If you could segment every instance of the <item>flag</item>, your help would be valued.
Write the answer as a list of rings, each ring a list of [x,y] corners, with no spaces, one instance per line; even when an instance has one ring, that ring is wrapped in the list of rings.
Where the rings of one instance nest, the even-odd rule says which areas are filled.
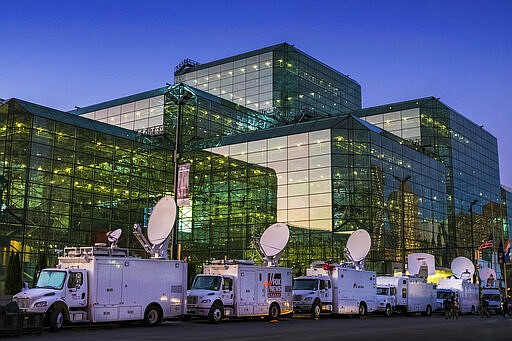
[[[505,262],[509,262],[510,260],[510,250],[511,244],[510,246],[510,241],[508,238],[505,243],[504,250],[504,260]]]
[[[498,263],[501,264],[504,262],[504,254],[503,243],[501,239],[500,238],[500,242],[497,253],[498,257]]]
[[[494,244],[493,236],[492,233],[488,236],[490,237],[479,246],[478,250],[488,249],[489,248],[493,248]]]

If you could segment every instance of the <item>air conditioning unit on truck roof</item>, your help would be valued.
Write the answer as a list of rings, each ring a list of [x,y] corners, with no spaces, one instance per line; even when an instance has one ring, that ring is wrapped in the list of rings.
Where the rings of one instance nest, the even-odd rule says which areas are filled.
[[[167,251],[168,240],[176,214],[176,207],[173,197],[163,197],[157,204],[152,212],[148,226],[149,242],[142,234],[138,225],[135,226],[135,234],[139,240],[144,240],[143,247],[151,252],[152,259],[145,259],[129,256],[127,249],[117,247],[117,241],[121,234],[121,229],[107,233],[111,246],[99,244],[92,247],[65,247],[63,255],[58,258],[59,262],[56,268],[50,268],[42,270],[35,288],[25,290],[15,295],[14,299],[22,309],[31,312],[42,312],[51,329],[57,331],[66,323],[142,320],[149,326],[158,325],[162,320],[186,314],[186,296],[187,264],[183,261],[167,259]]]
[[[337,264],[320,261],[313,262],[306,271],[306,276],[301,276],[294,279],[293,291],[294,311],[299,313],[306,312],[316,318],[320,317],[321,313],[342,314],[346,315],[356,314],[361,317],[377,309],[376,292],[376,272],[364,270],[364,260],[370,249],[371,243],[370,235],[364,230],[357,230],[352,233],[347,242],[346,251],[347,263]]]
[[[213,261],[209,264],[203,266],[203,273],[196,276],[188,293],[187,303],[189,316],[206,318],[213,322],[219,322],[225,317],[267,316],[272,319],[292,312],[292,269],[278,266],[278,258],[280,253],[285,247],[288,241],[289,233],[287,225],[282,223],[277,223],[266,229],[259,241],[259,246],[266,266],[259,266],[248,260],[235,260]]]

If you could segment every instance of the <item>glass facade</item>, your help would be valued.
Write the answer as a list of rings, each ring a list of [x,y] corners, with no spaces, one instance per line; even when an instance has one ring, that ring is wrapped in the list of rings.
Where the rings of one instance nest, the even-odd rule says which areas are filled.
[[[155,135],[163,134],[164,131],[163,126],[164,94],[167,88],[161,88],[145,92],[134,96],[130,96],[113,101],[110,101],[74,110],[71,113],[95,120],[146,134]]]
[[[492,233],[496,236],[501,235],[499,222],[501,197],[499,178],[499,165],[496,138],[479,126],[464,117],[435,98],[429,97],[361,110],[357,115],[370,122],[412,141],[425,151],[439,158],[446,167],[446,189],[448,213],[448,230],[451,235],[448,247],[457,255],[464,255],[471,259],[471,230],[473,230],[476,247]],[[470,221],[470,202],[476,200],[473,210],[473,222]]]
[[[424,154],[415,146],[350,115],[339,119],[328,119],[261,131],[257,140],[252,135],[221,138],[221,144],[204,150],[274,170],[277,178],[277,221],[287,223],[290,227],[292,236],[283,261],[300,273],[315,259],[334,259],[341,262],[348,233],[358,228],[369,230],[372,236],[372,250],[366,264],[381,272],[391,272],[401,261],[401,218],[402,206],[400,184],[395,178],[410,175],[411,179],[404,191],[405,231],[405,247],[409,252],[430,252],[436,254],[443,265],[448,261],[444,249],[448,239],[446,201],[444,178],[445,168],[441,162]]]
[[[205,64],[194,65],[175,72],[175,83],[182,82],[235,103],[274,117],[282,124],[287,124],[320,117],[333,116],[361,108],[361,89],[359,84],[353,80],[302,52],[289,44],[284,43]]]
[[[49,264],[56,264],[56,249],[74,245],[91,245],[96,242],[106,242],[106,232],[121,227],[124,232],[119,245],[140,249],[131,233],[131,223],[147,221],[147,213],[155,204],[157,199],[166,193],[171,193],[173,180],[172,151],[163,139],[140,135],[134,132],[26,102],[13,99],[0,106],[0,171],[3,186],[0,219],[0,283],[4,281],[8,255],[11,250],[22,253],[24,279],[30,281],[39,252],[45,252],[49,258]]]

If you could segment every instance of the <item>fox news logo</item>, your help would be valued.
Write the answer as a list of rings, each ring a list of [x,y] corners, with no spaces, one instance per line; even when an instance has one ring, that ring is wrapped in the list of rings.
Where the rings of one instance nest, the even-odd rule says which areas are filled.
[[[273,298],[277,297],[281,297],[282,287],[281,274],[279,273],[269,273],[268,276],[268,297],[273,297]]]

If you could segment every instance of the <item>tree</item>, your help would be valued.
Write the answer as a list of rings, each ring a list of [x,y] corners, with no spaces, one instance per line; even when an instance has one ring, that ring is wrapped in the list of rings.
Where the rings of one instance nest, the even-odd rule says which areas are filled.
[[[40,253],[38,259],[34,272],[32,286],[35,287],[37,283],[38,278],[41,271],[43,269],[47,268],[47,261],[46,254],[44,253]]]
[[[23,285],[22,281],[21,268],[20,258],[18,253],[11,252],[8,268],[7,270],[6,285],[5,293],[12,295],[18,293],[22,289]]]

